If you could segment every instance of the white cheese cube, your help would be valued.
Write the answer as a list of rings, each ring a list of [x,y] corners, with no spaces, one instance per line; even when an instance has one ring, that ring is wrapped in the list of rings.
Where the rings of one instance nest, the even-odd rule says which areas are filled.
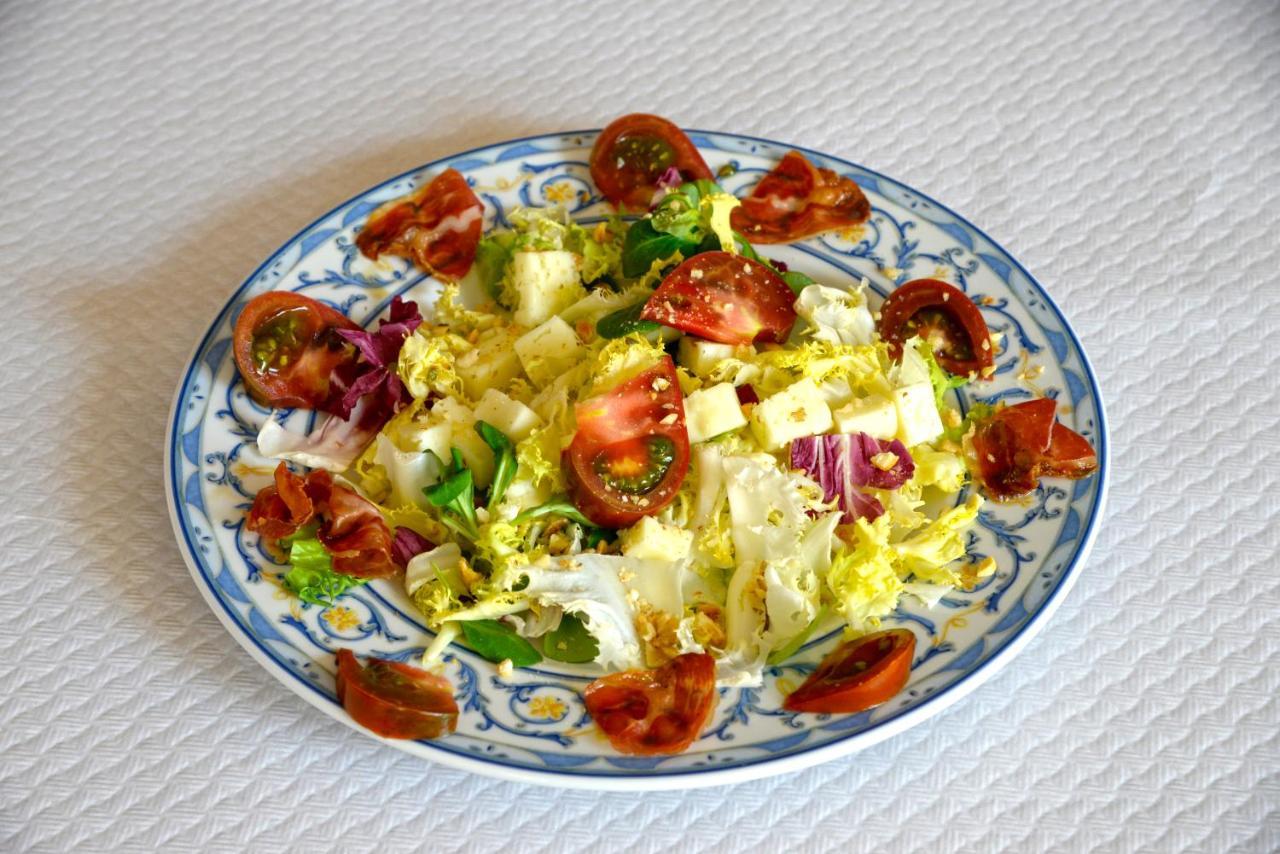
[[[620,533],[619,540],[623,555],[627,557],[643,560],[678,561],[686,558],[693,542],[693,532],[679,527],[665,524],[652,517],[643,517],[638,523]]]
[[[458,448],[466,465],[471,471],[476,488],[485,488],[491,482],[494,470],[493,452],[474,429],[476,417],[471,409],[452,398],[443,398],[434,405],[431,412],[433,417],[440,419],[450,427],[450,448]],[[445,463],[449,464],[449,454],[441,458]]]
[[[517,295],[518,304],[514,312],[514,319],[517,324],[527,327],[537,326],[552,316],[567,308],[587,294],[581,283],[577,255],[567,251],[519,251],[512,256],[508,273],[510,282]]]
[[[865,433],[877,439],[891,439],[896,436],[899,422],[898,413],[893,401],[878,395],[874,395],[866,398],[853,400],[833,413],[837,431],[842,434]]]
[[[521,336],[514,343],[514,349],[529,378],[540,387],[546,385],[585,356],[585,352],[572,328],[562,319],[557,316],[552,316],[540,325]]]
[[[697,376],[706,377],[724,360],[734,358],[742,359],[754,353],[754,349],[751,345],[737,346],[707,341],[686,335],[680,339],[677,352],[677,362]]]
[[[814,381],[806,378],[761,401],[752,409],[750,423],[753,433],[765,450],[774,451],[781,449],[794,439],[823,433],[830,429],[833,423],[831,411]]]
[[[932,385],[928,382],[918,382],[894,390],[892,394],[898,417],[897,437],[909,448],[921,443],[933,441],[945,431],[936,406]]]
[[[747,420],[742,412],[735,388],[729,383],[720,383],[710,387],[694,391],[685,398],[684,405],[687,431],[690,443],[701,442],[726,432],[746,426]]]
[[[504,387],[513,379],[521,375],[521,365],[514,348],[515,335],[505,331],[496,331],[480,339],[476,347],[459,357],[455,364],[455,370],[462,382],[464,391],[471,400],[478,400],[487,389]]]
[[[485,391],[475,409],[475,418],[487,422],[508,436],[514,444],[528,436],[533,429],[541,424],[542,420],[534,411],[524,404],[511,398],[502,392],[492,388]]]

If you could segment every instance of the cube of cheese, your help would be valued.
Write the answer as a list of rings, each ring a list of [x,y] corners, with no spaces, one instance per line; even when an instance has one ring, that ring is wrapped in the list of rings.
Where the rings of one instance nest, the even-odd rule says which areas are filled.
[[[585,356],[585,351],[572,328],[562,319],[557,316],[552,316],[540,325],[521,336],[514,343],[514,350],[526,373],[533,382],[540,386],[546,385]]]
[[[899,422],[897,409],[892,401],[879,395],[874,395],[869,397],[853,400],[833,413],[837,431],[845,434],[865,433],[877,439],[891,439],[896,436]]]
[[[733,358],[743,358],[752,354],[755,350],[751,345],[737,346],[703,340],[686,335],[680,339],[677,352],[677,362],[697,376],[706,377],[723,360]]]
[[[646,516],[630,528],[621,532],[619,540],[623,555],[642,560],[678,561],[686,557],[692,545],[694,536],[692,531],[663,523],[652,517]]]
[[[511,398],[503,392],[491,388],[484,392],[475,409],[474,413],[476,418],[487,422],[508,436],[512,442],[517,442],[527,437],[533,429],[541,424],[542,420],[534,411],[524,404]]]
[[[785,447],[792,439],[824,433],[832,427],[833,421],[831,411],[814,381],[806,378],[761,401],[753,408],[749,419],[751,428],[758,441],[766,450],[775,451]]]
[[[527,327],[535,327],[587,295],[578,270],[578,256],[571,252],[555,250],[551,251],[519,251],[512,256],[508,273],[510,282],[517,295],[518,303],[514,313],[515,323]]]
[[[685,398],[684,405],[688,438],[691,443],[697,443],[747,425],[747,421],[738,400],[735,388],[729,383],[721,383],[694,391]]]
[[[521,375],[521,363],[514,349],[515,336],[509,332],[503,330],[492,332],[478,342],[476,347],[459,357],[455,364],[455,370],[462,382],[464,391],[471,400],[478,400],[487,389],[504,387],[513,379]]]
[[[909,448],[921,443],[933,441],[945,431],[938,412],[932,386],[929,382],[917,382],[894,390],[892,394],[898,417],[897,437]]]

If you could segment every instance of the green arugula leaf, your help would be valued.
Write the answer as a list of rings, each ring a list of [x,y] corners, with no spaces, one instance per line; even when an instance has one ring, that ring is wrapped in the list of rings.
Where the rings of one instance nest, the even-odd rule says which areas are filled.
[[[647,300],[618,310],[602,317],[597,323],[596,328],[597,333],[601,338],[610,339],[620,338],[633,333],[646,334],[661,329],[661,323],[640,319],[640,314],[647,303]]]
[[[565,613],[561,618],[559,626],[542,637],[543,654],[550,659],[570,663],[584,663],[594,660],[599,652],[598,642],[586,629],[581,620],[573,614]]]
[[[536,664],[542,660],[542,656],[527,640],[522,637],[511,627],[496,620],[473,620],[460,623],[465,643],[476,653],[492,662],[501,662],[509,659],[515,667],[524,667]]]
[[[495,467],[487,505],[491,510],[501,501],[506,491],[516,474],[517,463],[514,445],[506,435],[490,424],[479,419],[474,426],[476,431],[493,452]]]
[[[299,539],[296,534],[289,539],[289,558],[291,567],[284,579],[285,587],[304,601],[324,607],[331,607],[341,595],[351,588],[364,584],[367,580],[332,571],[332,557],[320,541],[313,538]]]

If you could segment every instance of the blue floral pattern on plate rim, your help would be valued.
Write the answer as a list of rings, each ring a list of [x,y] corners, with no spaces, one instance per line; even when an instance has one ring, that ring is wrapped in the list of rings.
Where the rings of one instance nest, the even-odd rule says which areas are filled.
[[[827,281],[867,277],[881,296],[898,283],[927,274],[946,278],[978,299],[991,326],[1004,334],[995,381],[974,400],[1028,398],[1029,366],[1048,372],[1036,390],[1070,403],[1065,419],[1093,441],[1101,461],[1098,475],[1076,483],[1047,482],[1026,505],[987,506],[968,546],[973,559],[993,555],[1001,572],[929,609],[905,608],[891,618],[924,636],[911,682],[902,695],[878,709],[852,716],[797,716],[779,710],[779,684],[803,678],[836,633],[810,642],[797,660],[772,669],[763,688],[723,690],[714,719],[691,753],[676,757],[626,757],[613,754],[591,731],[577,690],[590,676],[568,670],[526,669],[502,680],[488,663],[457,649],[446,660],[463,711],[457,735],[438,742],[388,742],[416,754],[482,773],[544,784],[620,788],[668,788],[726,783],[794,770],[867,747],[935,714],[981,684],[1029,641],[1061,602],[1083,566],[1102,514],[1109,474],[1106,420],[1096,378],[1075,335],[1054,302],[1022,266],[972,224],[925,195],[857,164],[806,149],[744,135],[690,131],[713,168],[728,162],[735,170],[722,183],[741,195],[787,150],[798,148],[819,164],[855,178],[873,202],[873,218],[862,228],[769,250],[772,254]],[[236,290],[196,348],[176,392],[166,446],[166,490],[176,537],[198,588],[234,637],[274,675],[319,708],[354,727],[333,696],[331,652],[339,646],[408,660],[430,635],[393,588],[363,587],[329,610],[289,603],[270,583],[272,564],[237,520],[256,488],[242,481],[258,424],[268,414],[250,403],[235,379],[228,346],[230,326],[248,294],[283,286],[305,290],[370,323],[394,295],[424,286],[422,277],[401,263],[372,269],[355,251],[350,235],[378,203],[402,194],[442,167],[451,166],[466,175],[486,204],[486,222],[502,224],[511,205],[565,204],[582,220],[598,219],[603,207],[587,175],[585,156],[597,131],[568,131],[483,146],[415,168],[346,201],[305,228],[272,255]]]

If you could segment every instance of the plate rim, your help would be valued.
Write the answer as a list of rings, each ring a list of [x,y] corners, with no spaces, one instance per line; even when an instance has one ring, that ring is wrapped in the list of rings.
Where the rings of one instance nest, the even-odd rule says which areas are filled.
[[[767,757],[730,767],[690,768],[655,774],[642,771],[630,774],[579,772],[566,774],[553,768],[526,768],[443,749],[430,742],[406,742],[382,738],[355,724],[339,705],[296,678],[265,652],[226,611],[227,605],[214,595],[193,555],[193,544],[179,517],[173,460],[180,434],[180,403],[200,354],[220,325],[221,314],[283,253],[324,221],[352,203],[395,182],[477,152],[533,141],[596,135],[602,128],[545,132],[482,144],[447,154],[404,171],[364,189],[327,210],[285,240],[240,283],[220,306],[182,365],[167,418],[163,466],[166,502],[178,549],[203,599],[237,643],[276,679],[313,706],[352,729],[405,752],[455,768],[505,780],[562,788],[655,791],[723,785],[794,772],[858,752],[907,730],[948,709],[978,689],[1016,657],[1043,629],[1077,582],[1092,551],[1104,517],[1110,488],[1110,434],[1105,402],[1097,375],[1078,334],[1054,298],[1011,252],[967,218],[911,185],[843,157],[762,136],[686,127],[686,134],[731,138],[799,151],[873,175],[903,188],[974,231],[1003,253],[1057,318],[1080,358],[1081,367],[1098,406],[1098,493],[1079,545],[1056,584],[1030,617],[999,650],[962,679],[927,698],[904,713],[824,745],[778,757]]]

